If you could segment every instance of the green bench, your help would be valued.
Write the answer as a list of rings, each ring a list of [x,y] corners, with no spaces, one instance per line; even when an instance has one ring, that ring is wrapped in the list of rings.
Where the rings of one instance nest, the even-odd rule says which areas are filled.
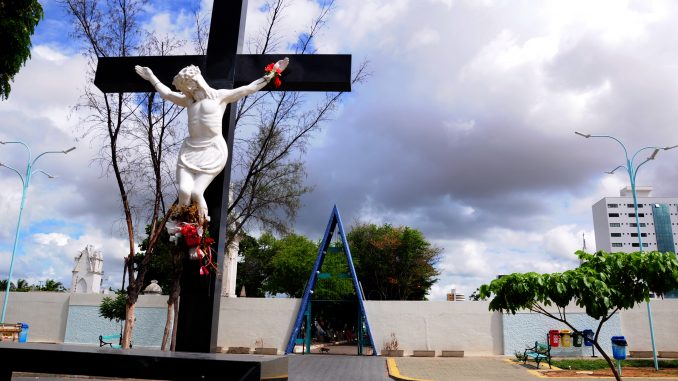
[[[107,345],[112,348],[122,348],[121,343],[121,336],[120,334],[117,334],[113,335],[100,335],[99,337],[99,341],[100,347],[103,347]]]
[[[538,368],[541,361],[546,360],[549,365],[549,368],[551,368],[551,352],[550,354],[551,347],[549,342],[545,343],[535,342],[535,346],[525,349],[523,356],[524,364],[526,364],[527,360],[531,358],[536,362]]]

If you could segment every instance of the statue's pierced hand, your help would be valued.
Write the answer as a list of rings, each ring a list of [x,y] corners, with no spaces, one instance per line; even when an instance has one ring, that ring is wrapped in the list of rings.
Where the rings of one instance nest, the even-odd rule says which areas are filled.
[[[285,56],[285,59],[277,61],[274,66],[272,70],[264,76],[265,79],[269,81],[275,77],[276,76],[275,72],[279,69],[280,73],[285,70],[289,63],[289,58]]]
[[[147,67],[143,67],[138,65],[135,65],[135,70],[139,76],[146,80],[150,80],[153,75],[153,73],[151,69]]]
[[[284,71],[288,65],[289,63],[289,58],[287,57],[286,56],[284,60],[279,60],[275,65],[275,67],[280,69],[280,71]]]

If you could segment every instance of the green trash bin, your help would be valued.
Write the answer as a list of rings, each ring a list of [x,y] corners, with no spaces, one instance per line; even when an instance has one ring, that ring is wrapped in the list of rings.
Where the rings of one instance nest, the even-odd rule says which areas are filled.
[[[583,341],[583,335],[579,332],[574,332],[572,336],[573,343],[574,347],[582,347]]]

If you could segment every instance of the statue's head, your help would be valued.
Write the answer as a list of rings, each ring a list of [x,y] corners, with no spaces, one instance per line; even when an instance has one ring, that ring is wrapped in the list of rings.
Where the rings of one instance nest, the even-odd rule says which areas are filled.
[[[202,77],[200,69],[196,65],[191,65],[182,69],[174,78],[172,84],[179,90],[184,93],[193,93],[196,89],[201,88],[206,91],[207,85],[203,77]]]

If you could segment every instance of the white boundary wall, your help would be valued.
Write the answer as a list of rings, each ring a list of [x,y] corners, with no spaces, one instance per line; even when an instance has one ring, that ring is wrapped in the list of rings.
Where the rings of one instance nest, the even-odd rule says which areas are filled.
[[[668,299],[664,300],[652,300],[650,303],[652,313],[655,341],[657,351],[678,351],[678,299]],[[631,310],[621,311],[621,329],[625,336],[629,344],[629,350],[636,351],[647,351],[652,349],[650,335],[648,314],[646,303],[641,303]]]
[[[463,350],[466,355],[490,355],[503,353],[502,332],[502,315],[488,311],[488,302],[409,301],[402,302],[389,301],[366,301],[367,314],[377,348],[381,350],[386,342],[394,332],[399,342],[399,347],[405,351],[405,355],[411,354],[413,350],[435,350],[438,356],[442,350]]]
[[[528,344],[523,336],[525,330],[542,335],[550,329],[565,328],[550,320],[541,321],[542,316],[528,313],[505,315],[488,311],[488,302],[404,301],[366,301],[365,303],[376,346],[380,349],[393,331],[406,355],[415,350],[435,350],[439,356],[441,350],[464,350],[466,355],[514,355],[511,350]],[[22,293],[12,292],[9,298],[6,323],[25,322],[29,324],[29,342],[74,342],[96,346],[99,339],[90,337],[99,331],[83,337],[85,325],[94,326],[111,323],[93,313],[97,309],[103,295],[89,296],[76,296],[66,293],[36,292]],[[263,340],[263,347],[274,347],[283,352],[290,334],[300,303],[300,299],[222,298],[217,345],[223,348],[238,346],[255,348],[257,340]],[[645,302],[630,310],[622,311],[608,325],[606,335],[625,335],[629,343],[629,350],[638,351],[651,350],[647,311]],[[166,309],[166,296],[140,296],[134,342],[149,347],[159,347],[158,330],[162,331]],[[651,301],[657,351],[678,351],[678,299]],[[584,318],[580,311],[573,309],[572,319]]]

